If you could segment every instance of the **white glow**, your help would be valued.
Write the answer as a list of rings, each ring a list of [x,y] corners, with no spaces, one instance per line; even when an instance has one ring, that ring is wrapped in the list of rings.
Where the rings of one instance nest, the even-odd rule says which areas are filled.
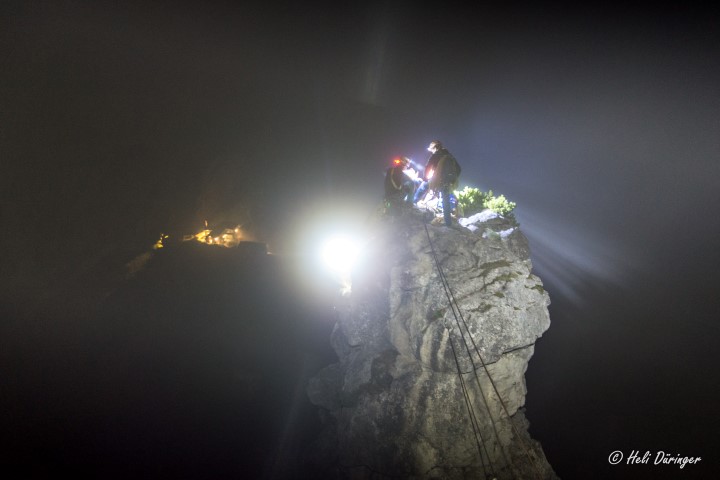
[[[404,175],[405,174],[413,180],[418,180],[419,176],[416,170],[412,167],[409,167],[403,170]]]
[[[358,244],[352,239],[346,236],[334,236],[326,241],[323,245],[322,252],[322,258],[327,268],[333,272],[339,274],[344,277],[349,275],[352,268],[358,256],[359,250]]]
[[[340,293],[344,296],[349,295],[351,291],[351,274],[360,252],[360,243],[348,236],[342,235],[337,235],[329,238],[322,245],[320,253],[323,262],[330,275],[340,287]]]
[[[350,287],[351,273],[358,265],[366,240],[366,230],[363,226],[367,222],[369,213],[377,208],[376,192],[364,192],[358,196],[349,190],[336,197],[328,197],[321,195],[309,199],[298,204],[293,217],[294,224],[288,227],[288,235],[282,239],[288,251],[296,252],[298,261],[297,283],[308,297],[324,302],[328,300],[328,290],[346,294]],[[350,245],[346,249],[343,244]]]

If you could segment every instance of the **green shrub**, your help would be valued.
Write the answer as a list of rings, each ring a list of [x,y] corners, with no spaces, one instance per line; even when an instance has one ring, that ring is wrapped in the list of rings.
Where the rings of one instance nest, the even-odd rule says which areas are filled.
[[[503,216],[507,216],[513,211],[516,206],[516,202],[511,202],[506,199],[504,195],[501,195],[497,197],[493,197],[486,201],[486,207],[495,212]]]
[[[489,209],[503,216],[509,215],[513,211],[516,206],[516,202],[510,202],[502,195],[495,197],[492,191],[483,192],[476,188],[467,186],[461,191],[454,192],[464,217],[468,217],[485,209]]]
[[[458,205],[466,217],[483,210],[486,198],[486,194],[480,191],[479,189],[466,186],[462,191],[455,191],[454,193],[457,199]]]

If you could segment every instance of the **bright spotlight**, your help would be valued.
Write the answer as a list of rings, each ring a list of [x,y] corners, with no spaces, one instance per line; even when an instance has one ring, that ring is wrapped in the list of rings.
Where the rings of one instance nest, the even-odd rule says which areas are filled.
[[[349,277],[350,272],[358,256],[360,250],[358,244],[350,238],[345,236],[336,236],[329,239],[323,244],[322,255],[324,263],[329,270],[343,277]]]

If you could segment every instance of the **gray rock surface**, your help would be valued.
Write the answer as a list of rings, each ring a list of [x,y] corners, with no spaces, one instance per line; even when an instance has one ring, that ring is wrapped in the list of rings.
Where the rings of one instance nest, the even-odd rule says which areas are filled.
[[[556,478],[542,451],[540,444],[530,438],[522,408],[526,393],[524,375],[536,341],[549,327],[549,297],[540,279],[531,273],[528,243],[515,221],[486,211],[460,221],[462,225],[451,228],[426,224],[414,213],[401,218],[382,221],[372,227],[372,236],[353,274],[352,294],[339,305],[339,320],[330,339],[340,361],[325,368],[310,380],[307,390],[310,400],[320,408],[326,426],[309,459],[319,476],[337,478],[543,478]],[[450,289],[444,288],[436,260]]]

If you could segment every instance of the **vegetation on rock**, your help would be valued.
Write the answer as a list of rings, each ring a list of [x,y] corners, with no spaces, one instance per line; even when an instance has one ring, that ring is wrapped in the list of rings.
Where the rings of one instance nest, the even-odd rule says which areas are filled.
[[[504,195],[495,196],[491,189],[487,192],[483,192],[477,188],[465,186],[463,190],[454,192],[455,195],[465,217],[468,217],[485,209],[489,209],[503,216],[506,216],[512,213],[516,206],[515,202],[508,201]]]

